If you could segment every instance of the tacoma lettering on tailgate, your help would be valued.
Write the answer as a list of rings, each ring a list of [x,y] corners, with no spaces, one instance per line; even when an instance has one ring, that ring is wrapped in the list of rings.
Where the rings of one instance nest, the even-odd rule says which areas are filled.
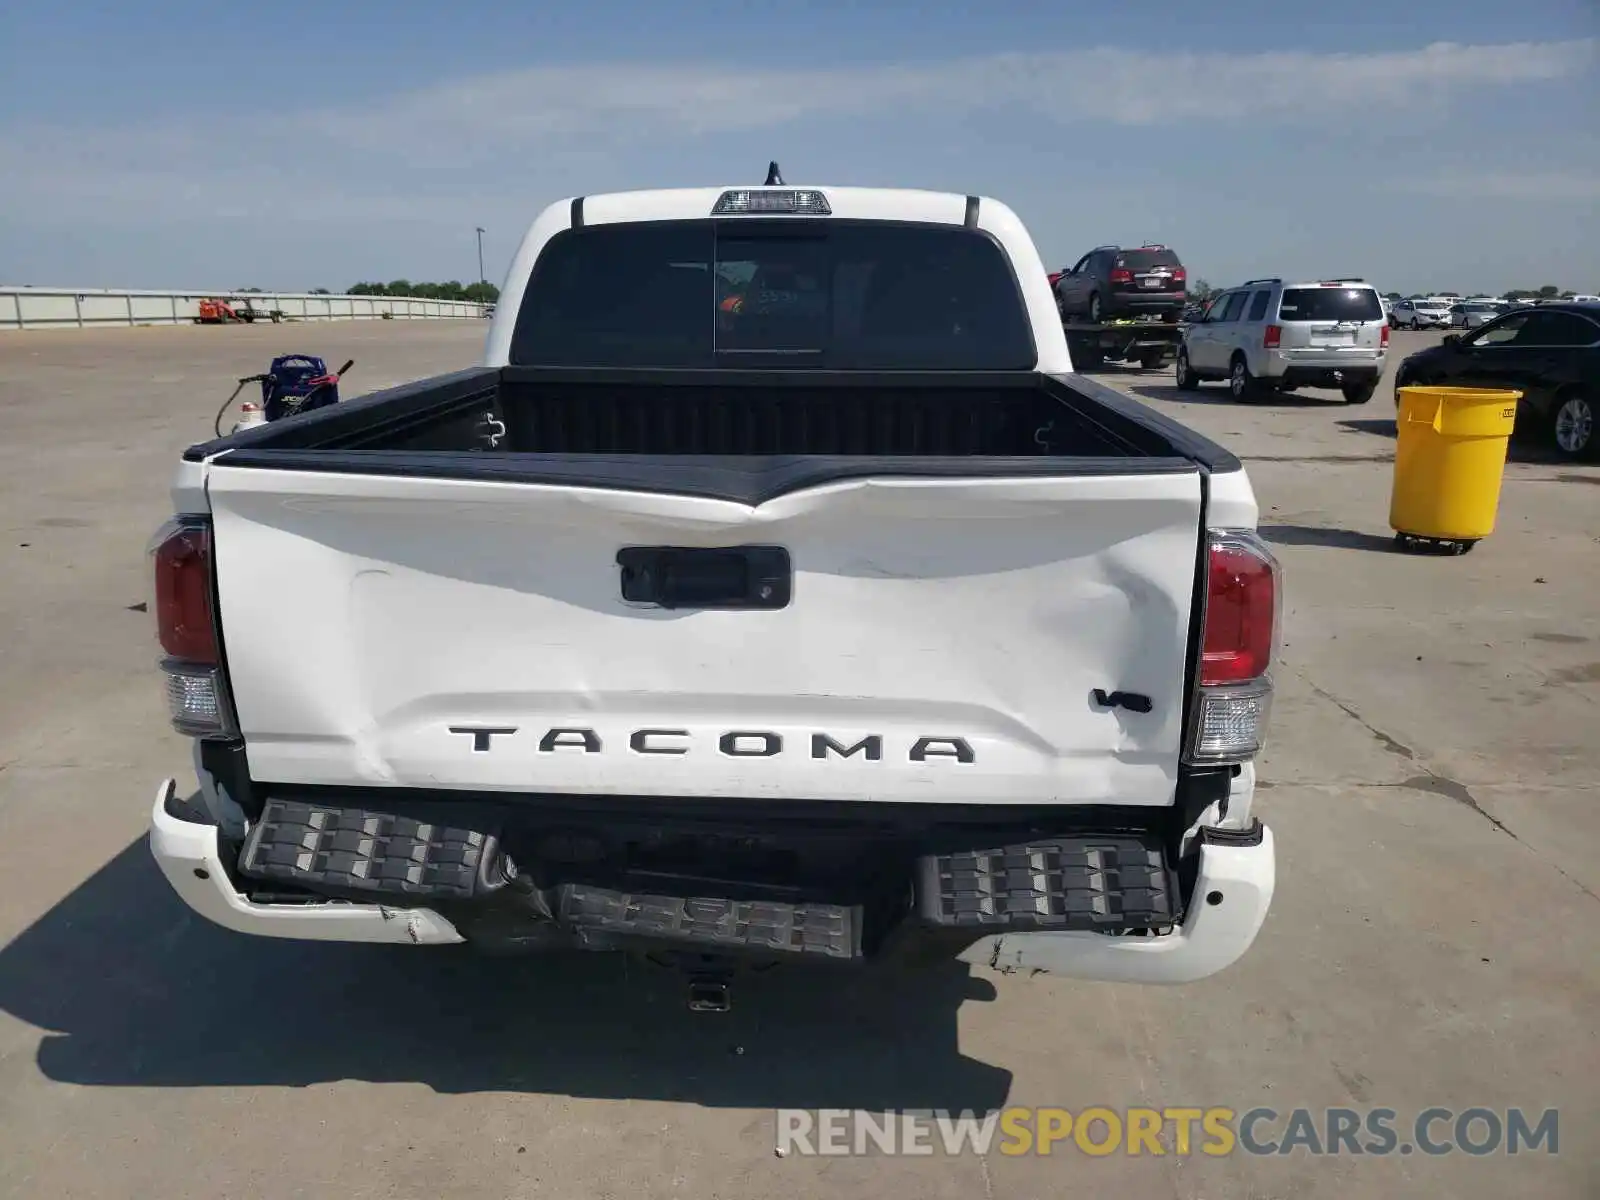
[[[715,753],[734,758],[769,758],[785,753],[785,739],[779,732],[747,729],[722,732],[716,739]],[[632,753],[671,756],[706,751],[686,728],[642,728],[629,733],[628,748]],[[881,761],[884,754],[884,736],[869,734],[850,742],[819,731],[809,735],[809,757],[818,760],[861,758],[866,761]],[[928,735],[912,738],[905,757],[912,763],[944,758],[967,765],[975,761],[975,753],[966,738]],[[603,741],[595,729],[582,727],[556,727],[543,730],[538,739],[539,752],[572,751],[594,754],[605,752]],[[524,732],[519,727],[450,725],[449,733],[471,738],[471,753],[488,753],[496,749],[496,738],[509,738]]]

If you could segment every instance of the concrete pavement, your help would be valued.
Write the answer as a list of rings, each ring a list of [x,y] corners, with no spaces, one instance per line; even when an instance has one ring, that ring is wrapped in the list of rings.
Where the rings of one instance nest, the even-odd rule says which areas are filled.
[[[1496,535],[1459,560],[1393,554],[1385,525],[1393,429],[1389,389],[1358,409],[1316,392],[1239,408],[1217,387],[1180,395],[1165,375],[1110,371],[1101,377],[1226,443],[1245,458],[1288,575],[1287,644],[1260,805],[1278,835],[1280,883],[1270,924],[1244,962],[1193,987],[1142,990],[947,970],[906,993],[881,980],[776,979],[744,989],[726,1019],[683,1013],[675,981],[606,957],[523,961],[250,941],[198,923],[167,891],[142,841],[156,781],[188,770],[188,745],[166,727],[155,676],[145,541],[167,513],[166,483],[181,448],[202,437],[233,380],[289,349],[357,360],[347,395],[473,362],[485,330],[458,324],[358,324],[31,333],[0,336],[0,831],[0,1196],[670,1197],[1183,1197],[1594,1196],[1600,1188],[1594,1132],[1600,1112],[1600,817],[1594,805],[1600,689],[1600,469],[1513,462]],[[1091,1157],[1065,1146],[1049,1157],[777,1159],[774,1107],[987,1108],[1003,1105],[1389,1106],[1405,1119],[1428,1106],[1561,1108],[1559,1156]],[[1394,360],[1432,335],[1397,334]]]

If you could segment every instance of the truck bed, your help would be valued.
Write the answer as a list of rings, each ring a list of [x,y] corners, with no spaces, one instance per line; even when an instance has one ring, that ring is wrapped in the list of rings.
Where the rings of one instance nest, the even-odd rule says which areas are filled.
[[[462,475],[574,481],[581,476],[677,491],[696,472],[682,470],[696,459],[811,457],[805,480],[865,473],[1049,474],[1237,468],[1237,460],[1220,447],[1091,379],[1030,373],[876,373],[583,370],[510,366],[469,370],[395,388],[191,447],[185,456],[193,462],[224,454],[229,465],[431,475]],[[645,464],[609,462],[621,456],[668,459],[677,469],[639,475]]]

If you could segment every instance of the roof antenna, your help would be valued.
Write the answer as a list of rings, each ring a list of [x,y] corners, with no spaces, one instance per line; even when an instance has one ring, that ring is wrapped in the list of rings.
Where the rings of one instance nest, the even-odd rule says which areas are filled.
[[[779,165],[776,161],[771,161],[764,186],[783,186],[784,182],[781,176]]]

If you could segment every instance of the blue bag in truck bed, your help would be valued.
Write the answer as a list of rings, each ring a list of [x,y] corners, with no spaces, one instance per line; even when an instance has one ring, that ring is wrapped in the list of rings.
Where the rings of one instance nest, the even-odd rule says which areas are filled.
[[[315,356],[293,354],[276,357],[272,362],[267,377],[261,381],[265,419],[270,422],[303,411],[310,411],[335,404],[339,401],[337,378],[329,373],[324,360]]]

